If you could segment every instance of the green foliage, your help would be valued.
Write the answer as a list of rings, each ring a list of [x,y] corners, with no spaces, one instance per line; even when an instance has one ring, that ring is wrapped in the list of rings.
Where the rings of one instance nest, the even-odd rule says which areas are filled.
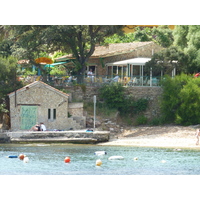
[[[11,57],[6,58],[0,57],[0,95],[0,112],[7,112],[8,108],[6,107],[7,103],[6,102],[7,98],[7,94],[8,94],[12,92],[16,89],[20,89],[18,88],[22,87],[22,83],[16,80],[16,65],[17,61],[15,58]]]
[[[121,116],[127,116],[132,117],[136,114],[142,113],[143,112],[147,109],[148,105],[148,100],[146,99],[140,99],[136,101],[132,96],[127,96],[124,94],[125,90],[125,88],[119,83],[112,83],[114,84],[106,85],[102,86],[99,91],[100,98],[102,98],[109,109],[112,108],[117,109],[120,113]]]
[[[62,76],[66,75],[66,68],[64,66],[60,65],[56,66],[54,66],[52,70],[51,68],[50,75],[58,75]]]
[[[147,41],[151,41],[152,39],[151,32],[152,34],[151,28],[147,28],[149,27],[142,29],[144,28],[138,27],[136,27],[135,36],[135,40],[138,41],[142,42]]]
[[[200,25],[176,25],[175,28],[173,35],[174,35],[174,44],[182,50],[188,58],[187,64],[188,68],[187,69],[187,73],[194,73],[200,71],[200,29]]]
[[[0,100],[6,97],[8,93],[9,93],[15,90],[14,86],[18,89],[21,85],[21,83],[20,82],[16,80],[16,65],[17,61],[16,59],[12,57],[4,58],[0,57],[0,82],[1,80],[0,89]]]
[[[165,74],[170,74],[170,76],[172,71],[176,66],[176,72],[179,73],[183,72],[187,72],[188,70],[187,66],[188,58],[184,53],[184,52],[180,50],[176,47],[174,46],[170,46],[172,47],[166,48],[164,49],[157,53],[156,53],[153,55],[151,60],[145,64],[145,68],[146,68],[150,69],[152,66],[153,71],[155,74],[160,76],[160,72],[162,69]],[[177,62],[174,62],[175,61]]]
[[[183,50],[187,45],[188,39],[187,41],[187,37],[189,26],[187,25],[176,25],[174,31],[173,30],[174,41],[174,45],[178,46],[179,47]]]
[[[14,44],[9,48],[12,50],[12,54],[16,56],[20,59],[29,59],[31,64],[36,64],[34,60],[36,55],[39,55],[39,53],[44,52],[51,53],[57,51],[72,53],[75,60],[78,75],[81,75],[85,72],[86,64],[89,58],[93,53],[95,49],[95,45],[100,43],[106,37],[114,34],[115,33],[120,32],[123,27],[122,25],[14,25],[10,26],[6,26],[9,31],[10,29],[7,39]],[[78,82],[81,83],[84,76],[78,76]]]
[[[0,113],[8,113],[9,112],[7,108],[6,110],[6,106],[5,103],[1,103],[3,104],[0,104]]]
[[[106,85],[108,84],[102,86],[99,90],[100,96],[100,98],[104,99],[104,100],[106,104],[109,108],[117,108],[117,109],[123,106],[124,100],[124,88],[122,84],[118,83],[113,83],[109,85]]]
[[[123,34],[124,35],[115,34],[109,37],[105,38],[104,43],[108,44],[111,43],[127,43],[135,41],[141,41],[139,42],[149,41],[153,41],[164,47],[170,47],[173,43],[173,31],[166,26],[159,26],[157,27],[152,28],[154,29],[147,27],[145,28],[141,27],[137,27],[135,28],[135,32],[131,33]]]
[[[66,54],[66,53],[59,51],[58,51],[54,53],[52,57],[53,60],[62,56],[65,56]]]
[[[192,78],[182,89],[179,94],[179,99],[181,99],[181,102],[179,108],[177,109],[176,116],[176,120],[175,122],[179,124],[179,123],[185,125],[199,124],[200,122],[200,114],[199,110],[200,100],[200,79],[198,78]]]
[[[137,117],[136,121],[136,125],[143,125],[147,124],[147,120],[148,122],[147,117],[143,116],[145,115],[141,115]]]
[[[135,101],[133,105],[134,107],[134,113],[137,114],[142,112],[146,110],[148,105],[148,100],[146,99],[140,99],[136,101]]]
[[[136,28],[135,35],[135,40],[138,41],[142,41],[140,42],[147,41],[153,41],[161,46],[166,47],[170,47],[173,43],[173,31],[167,26],[157,26],[159,27],[154,27],[153,29],[146,27],[147,28],[138,27]]]
[[[166,123],[170,122],[178,124],[186,125],[199,124],[200,122],[200,114],[199,110],[200,100],[200,78],[195,78],[189,75],[183,74],[180,75],[175,77],[176,78],[171,78],[167,77],[162,81],[163,92],[161,100],[161,110]]]
[[[160,45],[166,48],[166,47],[170,47],[173,43],[174,38],[173,37],[173,32],[172,30],[167,27],[169,26],[159,26],[158,28],[154,27],[152,30],[152,40],[159,44]]]
[[[104,42],[105,44],[118,43],[129,43],[134,41],[135,39],[135,33],[126,33],[128,34],[121,35],[115,34],[109,37],[105,38]]]
[[[160,117],[155,117],[157,118],[153,118],[150,122],[149,124],[153,126],[157,126],[163,124],[162,118]]]
[[[72,116],[68,111],[68,118],[70,118]]]
[[[177,76],[174,78],[168,77],[170,76],[165,76],[165,77],[162,81],[162,85],[163,91],[161,99],[161,110],[165,119],[167,123],[170,122],[174,122],[176,118],[176,112],[180,105],[180,103],[181,103],[178,95],[182,89],[187,83],[190,78],[190,77],[184,74],[179,75],[181,76]]]

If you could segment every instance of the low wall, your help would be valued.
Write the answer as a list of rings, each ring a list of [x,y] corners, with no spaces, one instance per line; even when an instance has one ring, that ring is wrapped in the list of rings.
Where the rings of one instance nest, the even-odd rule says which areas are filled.
[[[102,131],[86,132],[85,130],[82,130],[78,131],[55,131],[35,132],[7,132],[7,136],[10,138],[10,142],[15,143],[20,143],[39,142],[62,142],[69,143],[88,144],[93,143],[93,144],[102,142],[106,142],[109,140],[109,136],[110,132],[108,131]]]

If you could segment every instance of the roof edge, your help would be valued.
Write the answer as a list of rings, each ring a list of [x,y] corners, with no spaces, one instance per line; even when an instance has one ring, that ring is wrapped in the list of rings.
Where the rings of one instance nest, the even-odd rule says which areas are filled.
[[[35,81],[15,91],[8,94],[6,94],[10,97],[9,98],[13,96],[14,94],[15,96],[15,92],[18,93],[24,91],[28,88],[34,87],[35,86],[39,84],[42,84],[43,85],[52,91],[53,91],[63,96],[68,97],[69,97],[69,94],[63,92],[45,83],[41,81]]]

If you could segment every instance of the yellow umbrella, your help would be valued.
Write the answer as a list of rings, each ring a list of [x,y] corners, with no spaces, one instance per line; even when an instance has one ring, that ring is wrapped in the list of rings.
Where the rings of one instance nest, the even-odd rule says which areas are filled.
[[[49,58],[45,57],[42,57],[35,59],[35,62],[41,64],[51,64],[54,62]]]

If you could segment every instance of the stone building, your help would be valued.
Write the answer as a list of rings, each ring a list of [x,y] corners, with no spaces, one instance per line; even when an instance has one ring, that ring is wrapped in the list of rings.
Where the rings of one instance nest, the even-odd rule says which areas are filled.
[[[52,130],[56,129],[61,130],[67,130],[71,128],[78,129],[85,128],[86,120],[83,114],[83,103],[69,103],[69,95],[40,81],[36,81],[12,93],[8,94],[10,101],[10,113],[11,129],[12,131],[21,130],[28,130],[37,123],[43,122],[46,126],[48,130]]]
[[[87,70],[88,71],[91,69],[96,76],[107,75],[108,75],[109,71],[109,67],[105,64],[128,59],[137,58],[151,58],[153,54],[159,52],[159,51],[164,48],[155,43],[151,41],[147,42],[140,42],[124,43],[120,43],[110,44],[106,46],[96,46],[94,52],[87,63],[88,63]],[[58,62],[67,61],[70,66],[70,60],[74,60],[75,59],[71,54],[54,59]]]

